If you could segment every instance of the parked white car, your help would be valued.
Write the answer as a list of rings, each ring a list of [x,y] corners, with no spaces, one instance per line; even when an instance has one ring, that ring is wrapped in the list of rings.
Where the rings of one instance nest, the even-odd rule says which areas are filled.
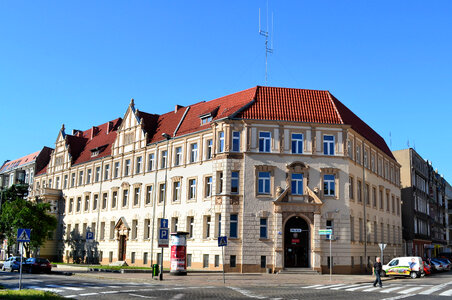
[[[382,266],[385,273],[385,275],[408,276],[414,279],[415,278],[420,277],[424,275],[423,261],[421,257],[398,257],[393,259],[387,264]]]
[[[20,260],[21,260],[20,256],[12,256],[14,257],[10,257],[3,263],[2,270],[3,271],[7,271],[12,272],[15,270],[19,270],[20,266]],[[25,258],[24,257],[23,262],[25,262]]]

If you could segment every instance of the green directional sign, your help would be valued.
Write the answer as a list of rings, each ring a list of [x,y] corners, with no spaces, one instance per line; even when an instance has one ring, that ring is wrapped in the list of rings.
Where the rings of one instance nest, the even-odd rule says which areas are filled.
[[[331,235],[332,233],[332,229],[320,229],[319,231],[319,235]]]

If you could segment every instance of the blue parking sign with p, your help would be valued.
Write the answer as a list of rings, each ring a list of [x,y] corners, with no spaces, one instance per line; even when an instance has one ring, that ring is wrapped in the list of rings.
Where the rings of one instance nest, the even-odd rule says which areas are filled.
[[[94,238],[94,233],[92,232],[87,232],[86,235],[86,240],[93,240]]]
[[[166,228],[161,228],[159,231],[159,239],[164,240],[169,238],[169,230]]]

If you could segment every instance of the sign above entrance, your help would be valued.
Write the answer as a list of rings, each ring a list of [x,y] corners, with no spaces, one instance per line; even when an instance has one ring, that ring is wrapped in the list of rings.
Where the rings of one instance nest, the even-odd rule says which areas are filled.
[[[332,229],[320,229],[319,231],[319,235],[332,235]]]
[[[300,228],[290,228],[290,232],[293,233],[298,233],[302,232],[302,229]]]

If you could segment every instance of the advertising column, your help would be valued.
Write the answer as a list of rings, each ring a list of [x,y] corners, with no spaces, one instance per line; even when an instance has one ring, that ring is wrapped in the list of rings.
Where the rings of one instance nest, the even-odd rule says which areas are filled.
[[[187,275],[186,264],[186,238],[188,234],[187,232],[179,232],[175,233],[171,233],[171,254],[170,275]]]

